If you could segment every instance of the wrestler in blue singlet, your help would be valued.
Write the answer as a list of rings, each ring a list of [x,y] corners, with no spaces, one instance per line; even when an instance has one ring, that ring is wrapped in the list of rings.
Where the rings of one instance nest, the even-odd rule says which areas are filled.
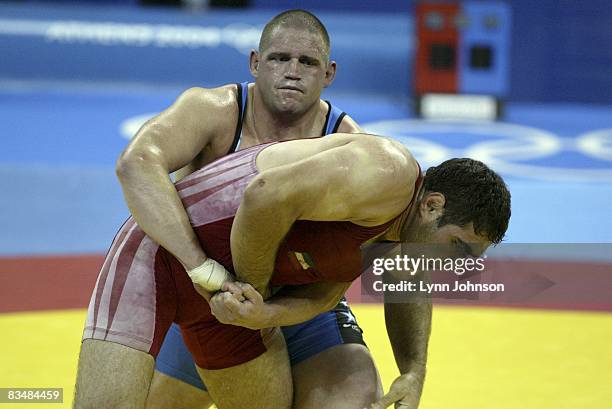
[[[336,345],[354,343],[366,346],[362,336],[362,332],[344,297],[333,310],[321,314],[303,323],[281,328],[287,344],[291,366],[295,365]],[[183,381],[202,390],[207,390],[197,372],[194,361],[185,345],[178,325],[172,324],[165,338],[156,361],[156,369],[165,374]],[[229,153],[235,152],[239,148],[242,134],[242,121],[244,116],[248,94],[248,82],[238,84],[238,101],[240,108],[236,134]],[[322,135],[327,135],[336,132],[346,114],[326,100],[329,108],[324,126],[322,130]]]

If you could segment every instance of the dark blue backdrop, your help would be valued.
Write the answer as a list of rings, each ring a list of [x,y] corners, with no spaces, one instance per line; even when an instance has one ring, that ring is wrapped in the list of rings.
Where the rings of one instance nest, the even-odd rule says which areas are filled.
[[[341,64],[342,69],[334,88],[341,92],[358,87],[361,92],[376,92],[405,97],[411,94],[411,77],[414,46],[413,29],[413,9],[416,1],[396,0],[377,1],[325,0],[296,1],[282,0],[252,0],[251,11],[189,15],[167,9],[145,10],[130,6],[118,11],[116,7],[92,8],[78,8],[72,0],[71,5],[23,6],[0,5],[0,19],[34,19],[41,21],[55,19],[81,19],[91,21],[123,21],[127,23],[137,23],[226,26],[234,21],[260,26],[278,10],[299,7],[317,11],[328,26],[334,42],[334,56]],[[612,103],[612,2],[608,0],[508,0],[513,12],[511,88],[510,99],[516,101],[554,101]],[[1,23],[0,24],[0,47],[4,60],[0,68],[0,77],[12,79],[57,79],[137,81],[159,84],[172,83],[183,85],[202,83],[215,84],[244,77],[247,73],[244,57],[221,47],[204,49],[172,48],[160,49],[108,47],[85,43],[59,44],[47,39],[37,42],[34,35],[6,35]],[[124,4],[133,6],[134,0],[124,0]],[[210,60],[224,63],[206,65]],[[58,53],[67,53],[61,58],[57,58]]]
[[[612,102],[612,1],[606,0],[506,0],[513,10],[513,18],[511,88],[510,99],[528,101],[576,101],[606,103]],[[284,0],[251,0],[253,7],[281,9],[303,7],[315,10],[347,10],[371,13],[393,13],[411,18],[416,0],[355,1],[347,0],[310,0],[306,1]]]

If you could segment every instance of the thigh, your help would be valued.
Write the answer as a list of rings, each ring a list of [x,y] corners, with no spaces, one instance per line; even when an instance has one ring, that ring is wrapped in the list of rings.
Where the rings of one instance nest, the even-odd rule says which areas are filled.
[[[285,342],[281,332],[277,329],[267,330],[263,337],[266,348],[266,352],[247,362],[227,368],[214,370],[198,368],[198,371],[202,377],[218,409],[287,409],[291,408],[293,394],[291,370]]]
[[[156,360],[155,370],[147,401],[147,409],[163,409],[167,408],[180,409],[192,409],[209,408],[212,401],[196,369],[195,363],[183,340],[179,327],[174,323],[168,331]]]
[[[190,384],[161,372],[157,370],[154,373],[146,403],[146,409],[208,409],[213,403],[207,391],[197,388]]]
[[[84,331],[78,370],[75,400],[75,408],[144,408],[153,372],[154,361],[166,332],[175,315],[176,301],[175,287],[159,246],[145,235],[130,218],[118,232],[101,269],[90,302]]]
[[[78,366],[77,379],[75,391],[74,408],[92,408],[127,409],[144,408],[147,395],[153,372],[154,360],[152,356],[145,352],[112,342],[99,340],[87,339],[82,343]]]
[[[382,395],[383,391],[379,376],[373,360],[369,351],[365,346],[358,344],[341,344],[326,350],[301,362],[293,367],[294,392],[294,409],[317,409],[321,408],[348,409],[362,408],[367,407]]]
[[[322,314],[303,324],[283,328],[291,359],[294,383],[294,409],[311,409],[327,407],[340,408],[360,408],[368,406],[382,394],[382,387],[374,362],[362,336],[363,332],[344,298],[333,310]]]

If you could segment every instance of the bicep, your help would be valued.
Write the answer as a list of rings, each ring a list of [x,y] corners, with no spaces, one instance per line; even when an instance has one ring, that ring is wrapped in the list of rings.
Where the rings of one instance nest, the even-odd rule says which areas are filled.
[[[218,132],[231,123],[231,119],[237,115],[237,107],[231,103],[231,94],[229,90],[223,88],[211,90],[193,88],[186,91],[167,109],[145,123],[124,152],[122,156],[128,156],[132,154],[154,156],[170,173],[186,165],[198,155]]]

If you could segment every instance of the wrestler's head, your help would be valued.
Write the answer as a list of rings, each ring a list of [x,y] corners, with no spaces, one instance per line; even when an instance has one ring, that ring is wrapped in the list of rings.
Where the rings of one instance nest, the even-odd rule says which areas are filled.
[[[335,76],[336,64],[329,59],[330,49],[330,41],[327,31],[319,19],[309,12],[301,10],[290,10],[277,15],[263,29],[258,51],[252,50],[250,57],[250,70],[256,81],[257,88],[266,106],[270,111],[287,115],[301,115],[318,102],[323,88],[331,84]]]
[[[427,170],[420,193],[417,199],[415,213],[402,232],[402,241],[450,245],[462,256],[480,256],[489,245],[501,243],[507,229],[511,213],[510,204],[510,194],[502,178],[480,161],[467,158],[454,158]]]

